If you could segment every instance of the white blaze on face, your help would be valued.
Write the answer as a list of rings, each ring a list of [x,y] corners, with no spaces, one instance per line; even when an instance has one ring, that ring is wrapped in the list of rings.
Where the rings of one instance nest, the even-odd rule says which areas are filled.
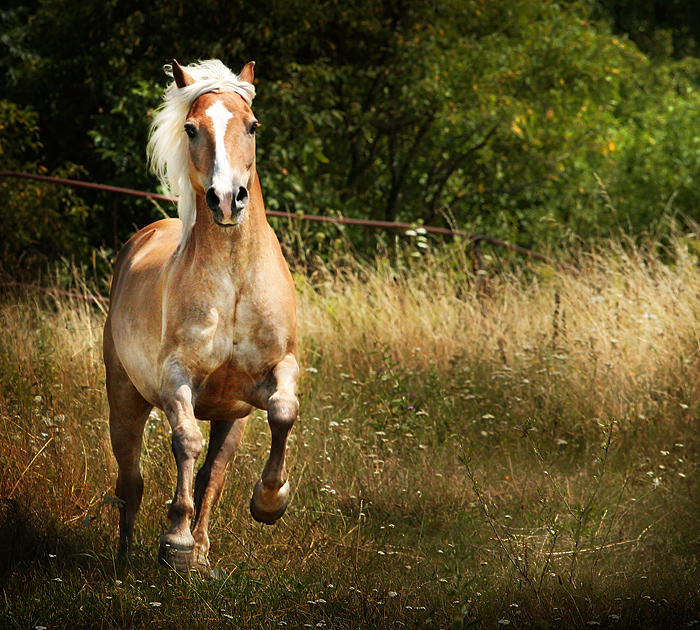
[[[225,106],[222,101],[218,100],[204,112],[212,120],[214,132],[215,152],[215,161],[213,174],[211,183],[221,202],[222,207],[226,208],[230,208],[231,204],[232,190],[232,175],[226,150],[225,139],[226,131],[229,121],[233,115]]]

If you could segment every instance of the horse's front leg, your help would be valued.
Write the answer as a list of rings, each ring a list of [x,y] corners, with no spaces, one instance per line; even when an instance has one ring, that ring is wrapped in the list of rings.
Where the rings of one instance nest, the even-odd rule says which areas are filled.
[[[170,505],[168,516],[171,522],[171,529],[160,538],[159,562],[179,570],[188,570],[195,566],[195,541],[190,530],[190,524],[194,514],[194,506],[192,489],[194,469],[203,448],[203,436],[195,421],[192,388],[186,384],[181,384],[175,388],[162,387],[161,392],[164,408],[172,430],[172,448],[177,466],[177,483],[174,497]],[[169,389],[175,391],[172,396],[166,395]]]
[[[250,505],[251,514],[256,521],[271,524],[280,518],[285,511],[289,501],[290,493],[285,462],[287,440],[292,427],[298,416],[299,404],[296,395],[296,387],[299,371],[297,360],[291,353],[273,369],[270,385],[266,388],[267,398],[264,406],[267,410],[269,424],[271,432],[271,445],[270,454],[260,479],[255,485]]]

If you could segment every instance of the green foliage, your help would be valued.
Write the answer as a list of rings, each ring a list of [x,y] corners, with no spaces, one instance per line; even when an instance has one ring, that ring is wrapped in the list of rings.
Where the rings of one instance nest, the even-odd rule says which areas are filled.
[[[19,277],[31,277],[45,269],[47,264],[60,258],[76,260],[85,264],[93,258],[93,246],[90,242],[91,229],[87,221],[96,215],[100,208],[88,205],[72,189],[34,181],[2,178],[0,182],[0,272]],[[39,160],[42,150],[37,113],[6,100],[0,101],[0,169],[49,174]],[[53,172],[57,176],[77,178],[84,175],[84,170],[74,164],[68,163]]]
[[[3,99],[0,103],[0,133],[0,154],[3,164],[6,168],[21,168],[30,164],[32,159],[36,159],[42,147],[39,137],[38,116],[35,112],[28,108],[24,109],[15,104]]]
[[[619,219],[623,227],[632,233],[638,233],[646,229],[657,231],[661,217],[660,208],[665,210],[664,214],[673,216],[677,214],[697,220],[700,201],[697,190],[697,178],[700,166],[700,61],[689,59],[670,68],[662,66],[656,70],[656,81],[649,84],[649,94],[644,100],[646,105],[633,112],[629,124],[616,134],[616,147],[613,163],[614,170],[608,190],[612,206],[618,209]]]
[[[626,32],[640,49],[651,56],[662,59],[670,57],[679,58],[686,56],[697,56],[700,52],[700,15],[695,4],[686,0],[648,0],[642,3],[635,0],[599,0],[591,4],[594,12],[611,23],[616,32]]]
[[[650,12],[621,1],[448,0],[444,2],[307,0],[286,5],[270,0],[258,2],[165,2],[146,7],[128,2],[84,2],[74,11],[63,1],[51,0],[36,4],[11,6],[0,15],[4,30],[0,69],[0,87],[12,102],[39,115],[42,163],[51,171],[70,163],[78,164],[90,180],[150,190],[158,184],[146,171],[145,149],[150,111],[157,105],[166,81],[159,68],[173,57],[184,63],[215,56],[234,69],[255,58],[258,93],[254,108],[263,125],[258,144],[260,172],[269,209],[452,226],[500,237],[542,249],[573,239],[592,239],[626,229],[633,234],[659,229],[670,212],[696,220],[700,196],[691,184],[697,170],[698,59],[676,59],[690,44],[695,28],[677,1],[656,30],[659,38],[670,28],[675,54],[646,57],[627,37],[611,35],[611,27],[637,35],[654,24]],[[147,202],[119,202],[119,241],[160,213]],[[83,235],[92,246],[113,242],[112,221],[103,221]],[[348,229],[356,248],[364,251],[387,237]],[[324,247],[334,239],[333,229],[313,227]]]

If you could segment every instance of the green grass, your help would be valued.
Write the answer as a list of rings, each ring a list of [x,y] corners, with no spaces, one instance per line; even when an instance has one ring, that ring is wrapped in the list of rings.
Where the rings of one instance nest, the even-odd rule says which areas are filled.
[[[99,340],[104,313],[75,301],[27,294],[0,304],[0,628],[104,628],[187,627],[372,629],[377,628],[680,628],[700,619],[698,463],[700,276],[685,242],[678,241],[672,264],[664,265],[654,257],[613,247],[577,258],[578,273],[538,267],[522,272],[470,276],[459,253],[443,252],[401,268],[357,263],[333,274],[320,267],[297,278],[302,349],[301,415],[289,444],[289,470],[295,496],[284,519],[272,528],[254,523],[248,513],[249,495],[266,457],[270,437],[262,412],[255,415],[234,461],[211,527],[213,575],[209,578],[166,571],[156,563],[157,540],[166,527],[166,502],[171,498],[175,474],[166,420],[155,412],[146,428],[142,461],[147,490],[137,525],[138,542],[130,567],[117,564],[117,508],[112,498],[116,472],[110,450]]]

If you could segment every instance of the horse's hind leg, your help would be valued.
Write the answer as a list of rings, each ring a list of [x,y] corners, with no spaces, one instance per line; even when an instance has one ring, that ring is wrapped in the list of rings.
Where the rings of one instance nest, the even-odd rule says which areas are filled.
[[[246,424],[248,418],[243,418],[235,420],[211,422],[209,446],[205,462],[197,474],[195,482],[195,507],[196,511],[195,524],[192,534],[195,541],[194,562],[197,566],[208,567],[207,557],[209,549],[208,529],[211,511],[219,498],[223,487],[225,471],[230,460],[240,444]]]
[[[290,498],[290,493],[285,461],[288,436],[298,415],[299,405],[296,395],[296,386],[299,370],[296,358],[290,354],[274,368],[272,376],[274,380],[266,405],[271,433],[271,443],[270,454],[260,479],[255,485],[250,505],[251,514],[255,520],[271,525],[284,514]]]
[[[108,323],[105,328],[104,343],[104,356],[106,371],[106,383],[110,413],[110,434],[113,452],[118,463],[118,477],[116,487],[116,495],[120,500],[120,556],[125,556],[130,550],[133,541],[135,518],[140,507],[143,491],[143,480],[140,470],[140,456],[144,426],[152,407],[139,393],[129,379],[116,354]]]

